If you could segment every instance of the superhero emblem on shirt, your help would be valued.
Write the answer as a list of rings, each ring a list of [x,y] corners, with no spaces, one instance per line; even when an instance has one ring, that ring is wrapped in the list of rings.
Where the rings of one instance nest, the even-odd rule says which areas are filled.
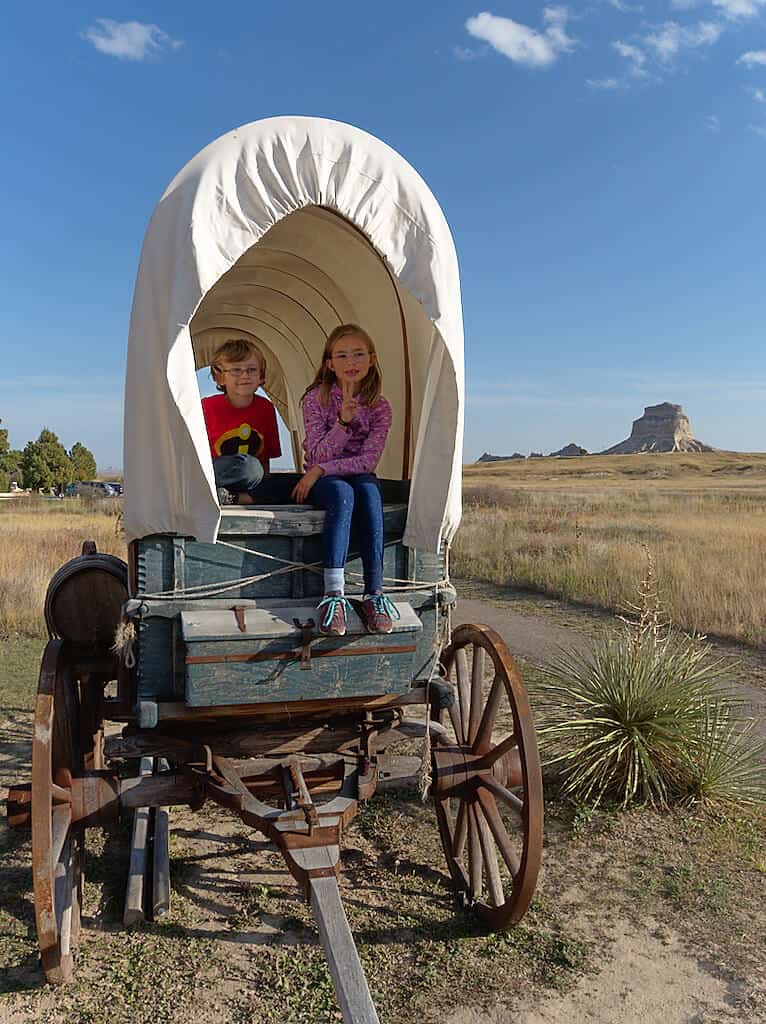
[[[215,443],[215,453],[220,456],[240,454],[247,454],[257,457],[264,447],[264,437],[247,423],[242,423],[240,426],[225,432],[218,437]]]

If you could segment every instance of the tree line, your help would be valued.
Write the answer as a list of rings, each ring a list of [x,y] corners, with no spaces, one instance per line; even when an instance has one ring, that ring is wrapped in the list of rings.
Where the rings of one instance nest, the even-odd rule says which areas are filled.
[[[14,480],[20,487],[36,490],[62,487],[68,484],[93,479],[97,473],[96,461],[90,450],[80,442],[74,443],[68,452],[56,434],[47,428],[42,429],[37,440],[28,442],[22,450],[11,449],[8,440],[8,429],[0,429],[0,491],[7,491]]]

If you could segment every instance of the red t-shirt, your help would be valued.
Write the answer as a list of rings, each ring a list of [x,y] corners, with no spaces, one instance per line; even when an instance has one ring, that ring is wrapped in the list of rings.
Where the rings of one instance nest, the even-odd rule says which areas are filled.
[[[212,457],[239,454],[248,454],[259,458],[265,469],[269,459],[279,457],[281,451],[274,405],[264,398],[255,394],[250,405],[243,408],[234,407],[222,393],[201,400]]]

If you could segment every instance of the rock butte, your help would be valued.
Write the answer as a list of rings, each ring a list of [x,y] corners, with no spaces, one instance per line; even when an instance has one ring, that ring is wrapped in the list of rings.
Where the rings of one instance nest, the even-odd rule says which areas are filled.
[[[664,402],[656,405],[645,407],[643,416],[633,421],[631,437],[597,454],[604,455],[631,454],[645,452],[706,452],[717,450],[693,437],[690,423],[681,405]],[[586,449],[572,443],[553,453],[548,457],[575,457],[588,454]],[[498,456],[485,452],[477,461],[482,463],[526,458],[519,453],[508,456]],[[528,458],[543,458],[542,453],[532,452]]]
[[[644,452],[693,452],[714,451],[712,447],[694,438],[689,420],[685,414],[681,405],[665,402],[657,405],[645,407],[643,416],[634,421],[630,437],[600,453],[604,455],[615,454],[628,454]]]

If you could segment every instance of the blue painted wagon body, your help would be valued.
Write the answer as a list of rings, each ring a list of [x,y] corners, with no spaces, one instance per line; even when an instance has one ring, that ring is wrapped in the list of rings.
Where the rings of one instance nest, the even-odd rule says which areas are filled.
[[[407,509],[406,501],[386,501],[384,508],[384,576],[394,588],[392,595],[399,614],[391,634],[370,637],[355,610],[351,612],[346,638],[320,637],[313,626],[307,650],[302,624],[312,621],[322,590],[322,529],[324,513],[317,509],[284,505],[224,509],[217,543],[161,534],[143,537],[134,544],[135,592],[142,597],[133,614],[138,631],[137,660],[137,716],[147,726],[157,725],[164,705],[180,701],[191,707],[333,699],[343,697],[404,693],[430,679],[436,654],[434,641],[453,592],[445,584],[445,556],[407,548],[402,541]],[[361,580],[361,563],[353,535],[346,576]],[[401,482],[382,482],[386,497],[407,497]]]

